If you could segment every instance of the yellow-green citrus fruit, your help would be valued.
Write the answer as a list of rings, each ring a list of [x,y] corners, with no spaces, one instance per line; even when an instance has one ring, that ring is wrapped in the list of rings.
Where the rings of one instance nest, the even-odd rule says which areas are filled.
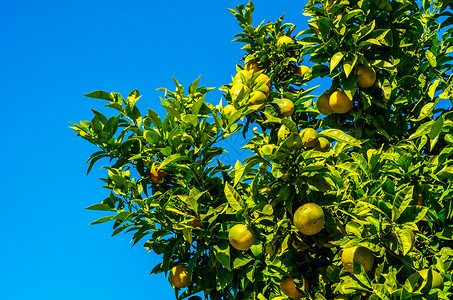
[[[302,144],[306,147],[314,147],[318,141],[318,138],[316,138],[317,133],[315,129],[311,128],[304,128],[300,133],[300,135],[302,139]]]
[[[374,83],[376,79],[376,73],[374,69],[370,67],[364,65],[357,67],[357,71],[356,73],[358,76],[358,80],[357,85],[361,88],[366,88],[371,87]]]
[[[309,235],[313,235],[321,231],[324,226],[325,221],[324,218],[324,212],[322,208],[318,204],[314,203],[306,203],[298,208],[294,214],[293,224],[294,224],[302,234]]]
[[[242,89],[244,94],[248,91],[248,87],[242,83],[241,82],[237,82],[233,84],[229,91],[230,95],[231,95],[232,101],[236,101]],[[238,100],[243,100],[241,99],[240,99]]]
[[[300,65],[302,66],[297,67],[295,71],[295,74],[302,76],[304,76],[304,75],[309,69],[310,68],[304,65]]]
[[[345,249],[344,248],[341,258],[344,268],[351,273],[353,273],[353,267],[355,262],[363,266],[366,273],[373,267],[374,261],[374,257],[372,252],[368,248],[361,246],[358,246]]]
[[[295,299],[299,299],[303,297],[304,297],[296,288],[296,286],[293,278],[287,278],[287,279],[281,282],[280,285],[281,290],[283,293],[291,298]],[[303,281],[303,288],[304,292],[309,290],[309,285],[308,280],[304,277],[302,277]]]
[[[230,243],[235,249],[244,251],[249,249],[254,243],[255,239],[254,233],[247,226],[243,224],[237,224],[230,229],[228,237]]]
[[[326,93],[325,93],[318,97],[316,104],[318,111],[322,114],[327,116],[333,114],[334,112],[330,106],[329,101],[330,94]]]
[[[314,149],[323,152],[325,152],[329,151],[330,147],[330,143],[329,140],[323,137],[319,137],[318,140],[318,144],[317,142],[314,146]]]
[[[269,96],[270,90],[268,85],[267,84],[263,84],[261,85],[257,88],[253,89],[255,90],[263,92],[266,96],[267,97]]]
[[[293,114],[295,109],[294,105],[292,101],[286,98],[281,98],[283,99],[275,99],[274,101],[276,102],[280,109],[280,112],[283,116],[288,117]]]
[[[188,268],[184,265],[175,265],[171,270],[169,276],[169,280],[171,284],[178,288],[183,288],[187,287],[192,283],[191,279],[189,275]]]
[[[353,103],[343,91],[335,91],[330,95],[329,100],[329,104],[332,110],[338,114],[342,114],[346,113],[350,111],[353,105]]]
[[[432,288],[442,288],[443,286],[443,278],[437,271],[433,270],[432,271]],[[429,269],[424,269],[419,272],[419,274],[425,281],[427,278]]]
[[[246,84],[246,82],[243,82],[243,77],[244,77],[246,81],[251,79],[252,75],[252,73],[246,70],[240,70],[235,76],[233,81],[234,83],[241,82],[244,84]]]
[[[277,47],[279,47],[283,45],[284,44],[289,44],[293,43],[293,41],[290,37],[286,36],[282,36],[278,38],[277,43]]]
[[[224,115],[229,116],[231,116],[235,111],[236,113],[236,111],[235,107],[231,104],[229,104],[225,106],[223,110]]]
[[[254,105],[263,104],[257,109],[260,110],[264,109],[266,100],[267,98],[265,94],[263,92],[259,91],[253,91],[250,95],[249,102],[248,100],[248,105]]]
[[[266,81],[265,82],[265,83],[269,88],[270,84],[270,80],[269,76],[265,75],[267,74],[262,73],[258,75],[255,81],[256,82]]]
[[[257,72],[261,70],[258,65],[258,64],[255,60],[252,60],[248,61],[245,65],[245,69],[249,71]]]

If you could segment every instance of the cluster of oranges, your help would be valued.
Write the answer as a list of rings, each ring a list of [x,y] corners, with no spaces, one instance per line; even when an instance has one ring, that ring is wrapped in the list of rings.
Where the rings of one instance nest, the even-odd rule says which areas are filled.
[[[251,59],[245,62],[244,69],[237,72],[233,79],[232,85],[228,92],[232,102],[226,106],[223,111],[226,116],[229,116],[237,110],[237,108],[245,105],[255,108],[260,111],[264,110],[268,101],[270,90],[271,81],[268,75],[265,74],[256,60]],[[273,98],[272,102],[278,106],[281,115],[288,117],[294,113],[294,103],[289,99],[281,97],[283,98]],[[293,43],[293,40],[287,36],[282,36],[278,38],[276,45],[279,47]],[[302,65],[294,68],[294,74],[302,76],[310,69],[306,66]]]
[[[306,236],[317,234],[323,229],[325,223],[324,218],[324,212],[322,208],[315,203],[306,203],[297,209],[294,214],[293,224],[296,226],[300,233]],[[230,229],[228,237],[231,246],[240,251],[247,251],[255,242],[255,236],[251,228],[244,224],[237,224]],[[283,293],[290,297],[296,299],[304,297],[296,288],[295,278],[288,278],[280,283],[280,287]],[[309,287],[309,283],[307,279],[302,276],[303,290],[308,291]],[[280,296],[272,299],[275,300],[282,299],[282,297]]]
[[[353,101],[348,97],[344,91],[339,90],[334,92],[327,91],[322,94],[317,100],[316,105],[319,112],[325,115],[330,115],[334,113],[340,114],[344,114],[350,111],[353,105]],[[376,72],[372,67],[361,65],[356,69],[356,75],[358,76],[357,85],[360,88],[368,88],[374,85],[376,78]]]

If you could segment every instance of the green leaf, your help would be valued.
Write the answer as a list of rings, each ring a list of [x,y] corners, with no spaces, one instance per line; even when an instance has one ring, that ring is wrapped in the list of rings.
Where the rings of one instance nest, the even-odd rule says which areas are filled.
[[[406,222],[411,222],[415,223],[423,219],[428,211],[428,208],[423,206],[408,206],[395,221],[401,224],[408,223]]]
[[[148,109],[148,113],[147,115],[151,120],[153,124],[154,124],[156,128],[160,128],[162,127],[162,123],[160,118],[158,114],[152,110],[150,109]]]
[[[361,148],[361,142],[357,140],[351,136],[338,129],[327,129],[322,131],[317,135],[322,136],[326,136],[349,145]]]
[[[430,86],[428,92],[429,97],[434,100],[435,92],[439,84],[440,80],[435,80]]]
[[[350,74],[354,68],[355,65],[357,61],[358,56],[354,54],[354,57],[352,61],[347,61],[343,62],[343,68],[345,72],[346,77],[349,77]]]
[[[196,92],[198,85],[201,75],[195,80],[195,81],[190,84],[189,88],[189,92],[190,94],[194,94]],[[198,112],[194,112],[195,114]]]
[[[238,257],[234,260],[233,264],[233,268],[236,269],[243,266],[247,265],[250,262],[254,260],[251,256],[246,256],[244,257]]]
[[[240,195],[227,181],[225,184],[224,192],[226,196],[228,202],[231,208],[236,212],[242,209],[243,208],[241,204],[242,202],[242,200]]]
[[[101,99],[110,101],[114,101],[114,99],[111,94],[108,93],[104,91],[100,90],[96,90],[96,91],[91,92],[87,94],[84,94],[84,96],[92,98]]]
[[[436,57],[431,51],[431,49],[430,51],[429,49],[425,51],[425,55],[430,65],[434,68],[437,66],[437,62]]]
[[[214,245],[212,248],[214,255],[219,262],[229,270],[231,270],[230,261],[230,246],[228,241],[221,241],[223,242],[219,245]]]
[[[178,153],[171,155],[165,158],[165,160],[159,165],[157,170],[158,170],[162,169],[168,165],[170,165],[178,161],[186,160],[189,159],[185,156],[182,156]]]
[[[417,119],[412,118],[411,121],[419,121],[423,119],[432,115],[432,112],[435,106],[435,104],[434,102],[430,102],[426,104],[425,104],[421,110],[419,115]]]
[[[233,281],[234,276],[234,272],[231,272],[230,270],[223,268],[217,272],[216,277],[217,290],[222,290],[227,288]]]
[[[91,210],[108,211],[115,211],[107,205],[105,204],[95,204],[85,208],[86,209]]]
[[[340,51],[340,52],[335,53],[332,57],[330,63],[330,71],[332,74],[332,72],[335,68],[340,62],[343,58],[344,57],[344,53]]]
[[[110,221],[115,219],[115,216],[108,216],[100,218],[99,219],[91,223],[90,225],[93,225],[102,223]]]
[[[404,230],[397,228],[395,232],[396,235],[399,243],[401,246],[403,251],[403,255],[406,255],[413,247],[411,234],[406,230]]]

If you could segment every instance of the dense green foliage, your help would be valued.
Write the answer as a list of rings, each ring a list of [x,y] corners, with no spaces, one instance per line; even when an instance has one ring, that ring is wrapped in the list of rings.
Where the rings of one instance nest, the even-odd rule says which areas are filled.
[[[309,0],[304,13],[310,17],[309,29],[294,35],[295,25],[283,23],[283,18],[254,27],[252,23],[253,4],[242,5],[231,11],[242,29],[235,40],[244,43],[244,62],[255,61],[271,81],[265,109],[247,103],[251,92],[262,87],[255,73],[251,79],[241,77],[246,86],[233,99],[229,91],[233,84],[222,85],[226,102],[234,104],[234,110],[226,112],[221,103],[215,106],[204,100],[211,88],[199,87],[197,79],[186,91],[175,79],[176,91],[162,89],[165,94],[161,101],[168,114],[162,120],[151,108],[144,114],[135,106],[140,97],[136,89],[125,98],[114,92],[95,91],[85,96],[106,100],[117,116],[107,117],[95,110],[93,120],[72,125],[77,134],[100,148],[89,159],[89,169],[102,158],[109,158],[104,187],[112,191],[108,198],[88,208],[114,213],[92,223],[113,222],[114,234],[132,231],[134,244],[143,240],[145,248],[162,256],[162,260],[151,273],[168,272],[174,265],[187,264],[193,283],[182,291],[176,289],[177,298],[199,299],[195,294],[202,292],[209,299],[269,299],[283,295],[279,285],[286,278],[295,278],[296,287],[309,299],[332,299],[337,295],[367,299],[452,299],[453,242],[453,114],[450,109],[453,97],[452,83],[453,17],[448,1],[374,0]],[[320,115],[315,102],[313,80],[320,77],[332,79],[327,91],[343,90],[353,102],[352,110],[344,114]],[[320,232],[310,236],[301,234],[293,223],[293,214],[302,204],[311,202],[321,205],[325,215],[325,226]],[[242,133],[244,138],[252,134],[244,148],[249,150],[250,156],[232,166],[222,164],[221,142]],[[360,264],[354,264],[352,274],[342,267],[341,256],[343,250],[357,245],[367,248],[374,254],[374,265],[368,273]],[[228,230],[238,223],[247,224],[255,235],[255,243],[249,250],[239,251],[229,245]],[[306,146],[300,131],[312,127],[333,146],[326,153]],[[356,70],[360,65],[371,66],[376,72],[376,82],[369,88],[358,88]],[[279,103],[283,97],[294,103],[295,111],[289,118],[282,116]],[[303,76],[294,71],[304,62],[312,67]],[[277,39],[285,34],[295,42],[277,46]],[[433,280],[439,273],[443,282],[440,286],[433,285]],[[303,284],[303,277],[308,279],[310,288]]]

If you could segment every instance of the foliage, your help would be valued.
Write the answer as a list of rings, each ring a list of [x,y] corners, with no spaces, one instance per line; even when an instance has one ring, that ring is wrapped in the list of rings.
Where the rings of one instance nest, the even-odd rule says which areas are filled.
[[[175,79],[176,91],[164,90],[162,104],[168,114],[162,119],[149,108],[145,116],[135,105],[141,96],[136,89],[125,98],[114,92],[95,91],[85,96],[108,101],[107,107],[117,111],[118,115],[107,117],[95,110],[93,120],[72,125],[77,134],[100,148],[89,159],[88,173],[101,158],[110,158],[104,187],[112,191],[105,200],[87,208],[114,213],[92,223],[113,222],[113,235],[123,232],[132,232],[133,244],[143,241],[145,248],[162,256],[162,262],[155,266],[151,273],[167,272],[176,265],[187,265],[193,283],[181,293],[176,287],[176,298],[201,299],[194,294],[201,292],[209,299],[271,299],[282,294],[279,284],[288,278],[294,278],[299,291],[310,299],[333,299],[337,294],[367,299],[448,299],[452,298],[453,244],[453,113],[438,104],[453,99],[451,53],[453,48],[451,3],[446,1],[376,0],[309,0],[304,13],[311,17],[308,30],[294,34],[295,24],[283,24],[283,18],[253,27],[253,4],[241,5],[230,11],[238,21],[242,31],[236,35],[236,41],[245,43],[245,62],[254,61],[271,80],[270,91],[264,110],[257,110],[260,105],[247,105],[251,91],[263,85],[254,78],[241,78],[251,89],[243,88],[236,97],[244,101],[232,101],[229,91],[233,84],[222,85],[226,101],[234,105],[234,111],[224,112],[222,102],[215,106],[204,100],[211,88],[198,87],[198,78],[186,91]],[[320,76],[332,79],[328,92],[342,89],[355,105],[348,113],[323,116],[316,108],[310,82]],[[294,211],[306,202],[321,205],[325,215],[325,224],[321,232],[310,236],[301,234],[293,223]],[[223,164],[220,142],[242,131],[244,138],[253,133],[244,149],[250,150],[250,156],[232,166]],[[357,246],[365,247],[374,254],[374,267],[367,273],[360,264],[354,264],[353,274],[342,267],[341,258],[342,250]],[[246,224],[255,234],[255,243],[248,251],[235,250],[228,242],[228,232],[235,224]],[[304,128],[313,128],[333,145],[329,151],[322,152],[305,145],[300,134]],[[356,71],[359,65],[371,66],[376,72],[376,82],[369,88],[358,88]],[[289,117],[282,116],[279,104],[282,98],[292,100],[296,111]],[[303,76],[294,71],[305,60],[313,65]],[[436,272],[442,276],[443,285],[433,287],[432,282]],[[295,42],[277,46],[278,38],[285,35]],[[310,290],[304,291],[304,278],[308,279]],[[150,175],[162,174],[153,182]]]

